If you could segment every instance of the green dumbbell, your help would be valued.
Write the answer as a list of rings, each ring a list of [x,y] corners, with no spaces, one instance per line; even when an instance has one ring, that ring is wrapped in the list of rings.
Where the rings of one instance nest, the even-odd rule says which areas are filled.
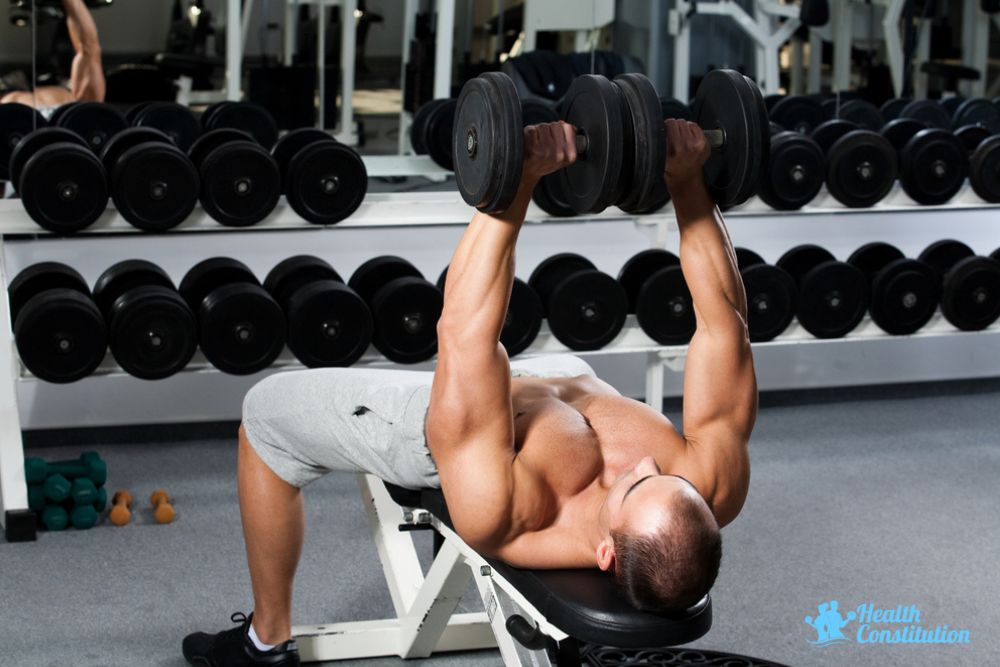
[[[56,502],[61,502],[65,500],[70,496],[72,489],[72,483],[61,474],[54,474],[44,479],[42,486],[45,497],[49,500]]]
[[[70,479],[85,477],[89,478],[98,487],[105,483],[107,475],[107,466],[97,452],[84,452],[79,459],[54,462],[49,463],[40,458],[30,457],[25,459],[25,472],[28,483],[41,483],[48,477],[57,474]]]
[[[41,514],[41,520],[46,529],[52,531],[56,531],[65,530],[69,523],[69,515],[65,508],[57,505],[50,505],[45,507]]]
[[[104,487],[98,488],[93,502],[93,506],[96,512],[101,513],[106,509],[108,500],[107,492]]]
[[[95,526],[98,521],[99,516],[93,505],[75,506],[69,514],[70,523],[77,529],[89,529]]]
[[[37,513],[44,509],[45,501],[45,494],[44,487],[40,484],[29,484],[27,489],[28,501],[28,507]]]
[[[97,489],[91,479],[84,477],[73,479],[70,498],[75,506],[93,506],[97,498]]]

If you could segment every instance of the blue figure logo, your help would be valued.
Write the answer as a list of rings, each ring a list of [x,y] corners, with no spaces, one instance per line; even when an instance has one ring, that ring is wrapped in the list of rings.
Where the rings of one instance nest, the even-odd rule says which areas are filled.
[[[810,625],[817,633],[817,640],[813,644],[819,646],[824,646],[848,640],[841,631],[848,623],[856,618],[855,611],[848,611],[846,619],[838,612],[838,601],[832,600],[818,605],[818,613],[815,619],[807,615],[804,620],[806,624]]]

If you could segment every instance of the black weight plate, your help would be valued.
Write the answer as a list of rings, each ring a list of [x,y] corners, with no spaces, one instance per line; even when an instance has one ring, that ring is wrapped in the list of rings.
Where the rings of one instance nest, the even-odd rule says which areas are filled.
[[[575,78],[563,100],[561,108],[562,118],[586,137],[587,147],[574,163],[554,174],[560,179],[560,188],[570,206],[578,213],[600,212],[612,203],[621,178],[624,140],[624,123],[619,92],[612,82],[598,75],[583,75]]]
[[[766,107],[761,90],[755,81],[746,76],[743,77],[751,92],[756,108],[750,115],[749,119],[754,130],[755,139],[750,150],[756,150],[759,146],[759,151],[753,164],[751,176],[753,183],[753,189],[750,196],[755,194],[763,177],[763,173],[770,161],[770,126]]]
[[[163,269],[151,262],[144,260],[133,259],[119,262],[113,265],[103,272],[95,283],[93,294],[94,302],[109,321],[112,306],[119,297],[131,290],[142,287],[151,286],[157,286],[174,290],[174,285]]]
[[[964,97],[956,95],[940,100],[939,104],[950,116],[954,117],[955,113],[961,104],[966,101]]]
[[[945,239],[932,243],[921,252],[918,258],[932,267],[939,273],[942,278],[961,260],[975,256],[975,252],[967,245],[957,240]]]
[[[426,134],[427,130],[427,123],[431,113],[439,106],[452,100],[449,98],[439,98],[427,102],[420,107],[414,115],[410,128],[410,140],[414,153],[420,155],[427,154]]]
[[[249,134],[240,130],[228,128],[223,128],[206,132],[197,139],[188,150],[188,154],[195,166],[199,167],[206,157],[217,148],[228,143],[240,141],[256,143]]]
[[[288,347],[300,362],[309,367],[349,366],[362,357],[371,342],[373,333],[373,319],[368,307],[358,294],[338,280],[320,279],[308,283],[293,292],[288,299],[286,309]]]
[[[58,107],[53,111],[49,117],[49,126],[57,126],[62,115],[75,106],[82,102],[69,102]]]
[[[332,141],[322,141],[310,145],[297,152],[292,158],[287,171],[286,195],[289,204],[298,215],[310,223],[321,225],[334,224],[352,215],[361,204],[367,191],[368,177],[364,162],[355,150],[348,146]]]
[[[772,121],[769,121],[769,131],[772,137],[773,135],[786,131],[785,129],[778,124]]]
[[[706,130],[722,129],[726,140],[723,146],[713,150],[705,165],[705,178],[712,198],[721,208],[726,209],[744,202],[755,193],[760,174],[759,167],[765,149],[760,137],[767,135],[766,118],[755,124],[753,117],[759,113],[758,102],[750,85],[743,75],[731,70],[712,70],[703,78],[692,105],[693,116],[700,127]]]
[[[844,262],[828,261],[816,265],[803,276],[799,284],[797,317],[803,328],[817,338],[839,338],[853,330],[862,320],[868,305],[869,286],[864,274],[858,269]]]
[[[177,292],[169,287],[150,285],[130,290],[115,300],[110,313],[108,337],[112,354],[119,365],[129,374],[142,379],[151,380],[163,379],[183,370],[193,356],[197,347],[198,328],[193,313]]]
[[[209,118],[207,124],[203,121],[206,129],[231,128],[242,130],[250,134],[262,146],[267,149],[271,148],[278,139],[278,129],[273,117],[265,108],[257,104],[249,102],[233,102],[216,108]]]
[[[769,113],[773,110],[773,108],[778,101],[782,100],[785,96],[781,94],[773,93],[775,94],[769,94],[764,97],[766,107]]]
[[[288,258],[278,263],[267,275],[263,283],[265,290],[269,292],[281,306],[287,310],[290,297],[298,290],[309,283],[322,280],[327,281],[343,282],[342,278],[337,273],[330,264],[321,258],[309,255],[296,255]]]
[[[961,330],[972,331],[986,329],[1000,317],[1000,260],[983,257],[971,257],[963,260],[956,264],[945,280],[941,300],[942,313],[949,322]]]
[[[623,142],[621,146],[621,160],[622,168],[613,191],[608,205],[614,204],[621,206],[622,202],[628,199],[633,191],[632,178],[635,172],[627,166],[635,163],[637,150],[642,147],[636,143],[637,137],[633,122],[632,112],[623,90],[616,82],[611,83],[619,102],[620,114],[622,118],[622,132]]]
[[[549,215],[559,217],[567,217],[577,215],[565,200],[560,191],[561,180],[552,174],[540,178],[532,194],[533,202]]]
[[[1000,248],[995,249],[990,255],[990,259],[991,258],[999,262],[1000,262]]]
[[[8,166],[11,154],[20,140],[38,128],[44,128],[49,124],[38,111],[26,105],[15,103],[0,104],[0,181],[8,180]]]
[[[846,102],[839,107],[838,118],[853,122],[862,128],[870,130],[874,132],[879,132],[883,126],[885,121],[878,107],[863,99],[855,99]]]
[[[216,289],[231,283],[245,283],[253,285],[259,284],[255,276],[246,265],[235,259],[224,257],[216,257],[204,260],[189,269],[181,281],[178,287],[179,292],[191,308],[193,312],[198,313],[202,303],[207,295]]]
[[[870,304],[869,309],[872,319],[878,326],[891,335],[909,335],[919,330],[928,322],[937,308],[941,291],[941,284],[936,272],[927,264],[918,260],[902,258],[891,262],[876,273],[871,283]]]
[[[952,198],[963,186],[969,168],[968,155],[965,147],[960,140],[948,131],[937,129],[925,129],[913,136],[903,149],[901,156],[900,182],[903,189],[913,200],[925,205],[943,204]]]
[[[972,98],[962,102],[953,113],[953,127],[957,128],[967,125],[979,125],[984,127],[991,133],[1000,133],[1000,109],[989,100],[984,98]]]
[[[675,119],[692,120],[691,110],[689,106],[681,101],[671,97],[659,97],[662,118],[663,120],[670,119]]]
[[[124,152],[133,147],[145,143],[171,143],[168,137],[160,131],[153,128],[139,128],[131,127],[117,134],[106,143],[99,155],[108,173],[112,172],[118,159]]]
[[[88,145],[95,153],[99,153],[110,138],[128,127],[128,123],[123,114],[113,107],[102,103],[94,102],[81,102],[63,112],[53,124],[75,132],[85,139]]]
[[[385,285],[393,280],[403,277],[424,278],[419,270],[408,261],[398,256],[382,255],[368,260],[358,267],[351,276],[347,285],[357,292],[367,304],[371,304],[376,293]]]
[[[193,143],[202,133],[202,128],[198,119],[188,107],[172,102],[155,102],[144,107],[135,114],[132,124],[136,126],[155,128],[165,133],[180,150],[187,151]]]
[[[834,143],[849,132],[861,129],[857,125],[849,121],[838,119],[832,119],[821,124],[814,129],[810,134],[810,136],[822,150],[824,154],[828,153]]]
[[[201,162],[199,171],[201,180],[200,199],[202,206],[209,215],[222,225],[236,227],[250,226],[266,218],[274,209],[281,195],[281,179],[277,163],[266,150],[259,145],[248,142],[232,142],[218,147],[206,156]]]
[[[992,203],[1000,203],[1000,134],[989,138],[980,143],[970,159],[970,183],[975,193],[983,200]]]
[[[427,121],[425,140],[428,154],[435,163],[443,169],[454,170],[454,159],[452,149],[454,130],[455,112],[458,100],[451,99],[442,104],[435,107]]]
[[[554,122],[559,122],[559,115],[555,108],[552,104],[536,99],[527,99],[521,101],[522,117],[523,127]]]
[[[748,267],[766,263],[762,256],[755,252],[746,248],[740,247],[735,247],[734,250],[737,262],[737,266],[740,271]]]
[[[104,320],[93,301],[87,296],[74,289],[55,288],[41,294],[25,303],[14,323],[14,338],[21,361],[37,378],[54,383],[70,383],[88,376],[99,366],[105,355],[107,347],[107,338]]]
[[[897,176],[897,155],[891,144],[879,134],[866,130],[855,130],[845,135],[832,146],[827,155],[827,187],[831,195],[847,207],[869,207],[883,199],[891,189]]]
[[[10,321],[15,321],[21,309],[34,296],[50,289],[62,289],[75,290],[89,297],[91,293],[86,282],[76,270],[62,263],[49,261],[34,264],[19,272],[10,283],[8,287],[8,295],[10,306]]]
[[[582,256],[574,253],[560,253],[547,258],[537,265],[529,277],[528,284],[539,295],[547,314],[551,305],[551,297],[558,284],[575,272],[587,270],[597,270],[591,261]]]
[[[981,142],[993,134],[986,127],[979,125],[966,125],[958,128],[954,132],[955,136],[962,142],[970,154],[976,149]]]
[[[484,212],[495,213],[505,210],[512,202],[520,182],[523,163],[523,125],[520,115],[520,104],[515,87],[508,76],[496,72],[489,72],[466,82],[459,96],[454,118],[453,162],[458,188],[465,202]]]
[[[657,196],[650,200],[647,208],[634,211],[633,214],[642,215],[646,215],[655,213],[664,207],[670,200],[670,196],[665,184],[664,183],[662,188],[657,188],[653,193]]]
[[[883,103],[879,109],[886,123],[898,118],[901,112],[912,100],[911,98],[892,98]]]
[[[740,269],[745,290],[748,310],[748,319],[747,323],[750,340],[754,342],[762,342],[771,340],[786,330],[796,312],[796,287],[794,279],[786,272],[778,267],[760,263]]]
[[[22,138],[12,151],[8,163],[10,181],[17,191],[20,187],[21,174],[27,161],[39,150],[43,147],[57,143],[70,143],[83,147],[87,146],[81,137],[72,131],[54,127],[47,127],[35,131]]]
[[[613,277],[593,269],[587,269],[572,274],[557,284],[551,294],[548,305],[548,323],[553,335],[571,350],[584,351],[600,349],[612,341],[623,328],[627,315],[627,299],[623,288]]]
[[[696,321],[692,299],[680,266],[674,266],[661,269],[652,274],[644,283],[637,296],[636,317],[641,329],[656,342],[662,345],[679,345],[688,343],[695,332]]]
[[[126,120],[130,126],[133,125],[136,117],[140,112],[148,106],[154,103],[153,101],[145,101],[133,105],[126,111],[124,113]]]
[[[662,269],[680,265],[680,260],[675,254],[663,249],[654,248],[641,251],[627,260],[619,271],[618,280],[622,285],[628,300],[628,313],[635,313],[638,295],[645,281],[653,274]]]
[[[204,131],[209,131],[216,128],[214,124],[214,115],[220,110],[237,102],[225,100],[213,103],[206,107],[199,118],[200,123]]]
[[[796,210],[809,203],[816,195],[822,187],[826,172],[826,167],[823,151],[810,137],[794,132],[782,132],[771,137],[770,158],[759,185],[757,194],[767,205],[777,210]]]
[[[905,106],[900,112],[898,117],[903,118],[911,118],[923,122],[930,127],[934,127],[943,129],[947,129],[951,127],[951,114],[937,102],[932,100],[914,100]]]
[[[544,309],[540,298],[527,283],[515,277],[512,284],[512,289],[504,325],[500,334],[500,341],[504,346],[509,357],[513,357],[527,349],[535,339],[539,333],[544,315]]]
[[[292,130],[281,137],[270,150],[278,165],[283,179],[283,191],[288,188],[287,170],[294,155],[304,148],[315,143],[326,142],[337,142],[334,138],[324,131],[314,128],[306,127]]]
[[[171,143],[146,143],[132,147],[119,157],[111,172],[111,196],[116,208],[125,220],[138,229],[154,232],[165,231],[178,225],[190,215],[198,202],[199,176],[193,164],[186,154]]]
[[[197,312],[199,335],[199,344],[207,359],[217,368],[226,373],[237,375],[248,375],[265,369],[275,360],[284,347],[286,330],[283,312],[271,296],[258,285],[243,283],[230,283],[217,288],[204,297]]]
[[[809,244],[803,244],[786,251],[778,260],[775,265],[788,272],[799,286],[807,273],[812,269],[822,263],[835,261],[834,256],[828,251],[820,246]]]
[[[627,212],[645,210],[659,197],[658,191],[665,188],[663,175],[665,154],[664,122],[655,89],[649,79],[638,73],[621,74],[613,80],[626,100],[626,110],[631,121],[628,126],[633,136],[625,140],[634,147],[631,160],[622,163],[626,174],[625,179],[629,184],[628,190],[618,203],[619,207]]]
[[[882,128],[881,133],[889,142],[893,146],[897,153],[901,153],[907,142],[918,132],[927,128],[928,126],[922,122],[917,120],[906,118],[899,118],[890,121]]]
[[[905,257],[903,253],[893,245],[882,242],[872,242],[863,245],[857,249],[848,257],[847,262],[861,270],[870,283],[879,271],[889,264]]]
[[[841,102],[836,97],[824,99],[820,103],[825,115],[826,120],[831,120],[836,119],[837,110]]]
[[[443,295],[435,286],[422,278],[412,277],[399,277],[385,284],[376,292],[370,303],[374,325],[373,343],[378,351],[391,361],[407,364],[428,360],[436,354],[437,348],[436,328],[443,306]]]
[[[781,99],[775,103],[773,107],[769,107],[769,118],[786,130],[808,134],[825,121],[828,117],[820,103],[813,99],[803,96],[789,96]]]
[[[92,224],[105,212],[109,198],[108,183],[103,165],[90,149],[71,143],[56,143],[37,150],[24,165],[20,178],[19,192],[25,209],[31,218],[42,227],[55,233],[66,234],[82,230]]]

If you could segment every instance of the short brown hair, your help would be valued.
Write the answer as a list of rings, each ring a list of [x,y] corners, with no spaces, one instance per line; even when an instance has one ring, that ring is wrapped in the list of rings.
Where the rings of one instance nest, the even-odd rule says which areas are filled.
[[[632,604],[639,609],[657,612],[679,611],[694,605],[710,590],[718,574],[722,553],[721,536],[715,521],[706,521],[706,509],[691,501],[682,501],[673,508],[667,519],[656,532],[637,535],[615,531],[611,533],[615,549],[614,576]]]

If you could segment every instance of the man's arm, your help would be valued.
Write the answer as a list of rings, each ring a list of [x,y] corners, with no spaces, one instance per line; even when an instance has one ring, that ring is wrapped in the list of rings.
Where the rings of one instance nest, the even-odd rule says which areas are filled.
[[[688,348],[685,373],[683,425],[689,453],[707,469],[700,492],[708,499],[720,525],[730,522],[742,508],[749,482],[749,461],[747,445],[757,412],[757,388],[746,322],[747,314],[746,298],[734,251],[720,211],[711,200],[704,181],[702,166],[710,151],[704,136],[696,124],[683,121],[667,121],[668,151],[666,177],[680,229],[680,255],[682,267],[692,298],[698,327]]]
[[[525,128],[523,176],[513,205],[505,212],[494,216],[476,212],[458,245],[448,269],[442,314],[438,324],[438,361],[434,378],[427,423],[428,444],[436,462],[455,525],[462,537],[475,547],[486,550],[501,542],[510,528],[510,501],[514,480],[513,418],[511,401],[509,359],[498,339],[505,319],[514,275],[515,245],[535,185],[540,177],[575,161],[574,131],[563,122]]]
[[[82,0],[63,0],[63,5],[66,16],[67,29],[75,51],[75,55],[71,66],[70,89],[74,100],[104,102],[106,86],[102,63],[101,49],[96,25],[90,12]]]

